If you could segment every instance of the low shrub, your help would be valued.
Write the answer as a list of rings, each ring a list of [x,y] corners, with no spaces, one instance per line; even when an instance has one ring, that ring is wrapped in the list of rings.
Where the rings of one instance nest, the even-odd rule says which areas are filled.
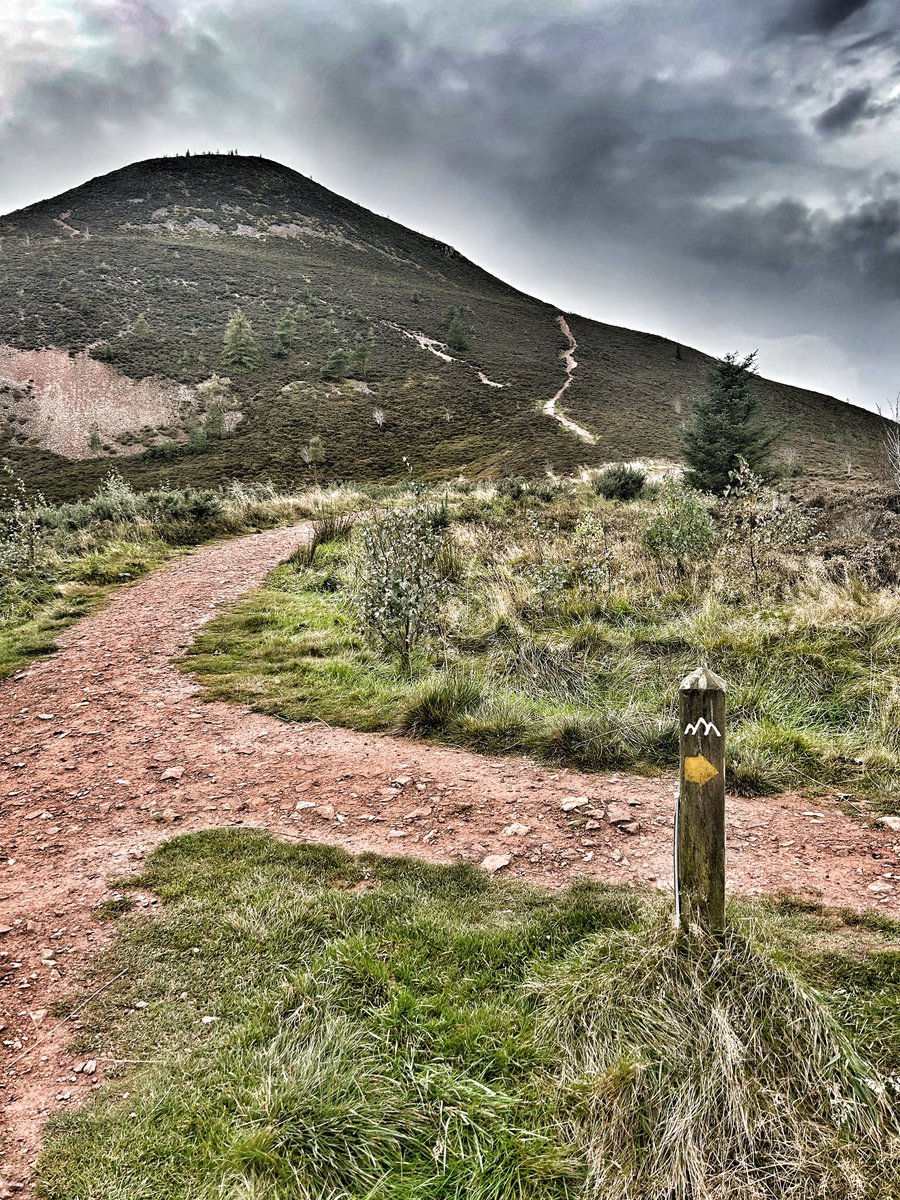
[[[563,493],[563,485],[559,481],[545,477],[537,479],[530,485],[530,493],[538,500],[544,503],[549,503],[558,498]]]
[[[352,606],[363,636],[384,653],[398,657],[402,674],[410,676],[412,656],[418,644],[433,625],[440,606],[443,590],[442,560],[446,534],[432,511],[424,506],[407,509],[385,510],[359,523],[359,540],[352,591]]]
[[[661,573],[669,575],[680,581],[708,565],[716,545],[716,531],[713,521],[701,495],[677,479],[666,481],[657,508],[645,525],[642,536],[643,547],[657,565]]]
[[[525,495],[528,489],[526,480],[521,477],[507,477],[498,482],[496,490],[498,496],[509,499],[516,500],[522,499]]]
[[[608,500],[631,501],[641,495],[646,481],[646,473],[638,467],[626,464],[616,464],[605,469],[593,479],[592,486],[596,494]]]

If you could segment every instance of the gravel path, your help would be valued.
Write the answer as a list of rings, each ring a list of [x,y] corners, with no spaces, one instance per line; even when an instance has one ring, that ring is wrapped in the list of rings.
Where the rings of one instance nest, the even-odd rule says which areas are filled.
[[[207,546],[117,593],[102,611],[81,621],[61,638],[59,652],[0,685],[0,1016],[5,1064],[0,1076],[0,1098],[9,1124],[0,1178],[0,1194],[23,1195],[45,1116],[84,1097],[103,1078],[102,1060],[95,1074],[77,1073],[66,1046],[72,1024],[58,1030],[51,1011],[90,973],[91,954],[111,935],[91,910],[109,895],[108,879],[140,868],[140,860],[158,841],[182,830],[237,824],[265,827],[280,836],[340,844],[351,850],[411,854],[439,862],[501,860],[504,873],[554,885],[579,877],[669,885],[675,777],[648,778],[555,771],[521,759],[493,759],[398,738],[279,721],[226,703],[203,703],[193,682],[171,663],[218,608],[254,586],[309,533],[302,525]],[[729,799],[729,885],[747,895],[787,890],[833,904],[898,912],[900,836],[847,816],[830,803],[783,796],[761,800]]]

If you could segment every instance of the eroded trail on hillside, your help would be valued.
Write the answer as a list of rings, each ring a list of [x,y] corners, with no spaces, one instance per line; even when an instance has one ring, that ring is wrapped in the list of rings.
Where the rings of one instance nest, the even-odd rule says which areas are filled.
[[[509,385],[491,379],[480,369],[464,359],[456,358],[449,353],[450,348],[448,344],[418,331],[408,330],[392,322],[385,321],[381,322],[388,328],[415,342],[421,349],[448,363],[457,363],[476,374],[479,380],[483,385],[497,389],[504,388]]]
[[[568,348],[561,353],[566,366],[566,376],[562,385],[552,398],[546,402],[543,410],[545,414],[556,420],[565,428],[589,444],[596,444],[596,438],[591,432],[557,411],[557,406],[573,381],[573,374],[578,365],[575,355],[577,343],[564,316],[560,314],[556,319],[561,331],[568,341]]]
[[[651,779],[557,771],[520,759],[493,759],[387,736],[365,735],[315,724],[293,725],[225,703],[203,703],[193,682],[172,663],[216,610],[262,580],[309,532],[301,525],[203,548],[115,595],[107,607],[64,634],[58,653],[0,685],[0,976],[5,1064],[0,1093],[11,1126],[6,1157],[11,1179],[25,1179],[45,1115],[84,1098],[103,1076],[102,1046],[95,1047],[96,1074],[73,1073],[74,1059],[64,1051],[71,1026],[56,1031],[49,1012],[91,971],[91,953],[109,935],[90,910],[109,895],[109,878],[132,873],[151,846],[179,831],[235,824],[266,827],[279,836],[340,844],[353,851],[412,854],[441,863],[509,855],[505,873],[553,885],[580,877],[670,885],[674,777]],[[785,796],[761,800],[729,800],[729,886],[749,894],[788,890],[836,904],[898,913],[898,836],[848,817],[831,805]]]

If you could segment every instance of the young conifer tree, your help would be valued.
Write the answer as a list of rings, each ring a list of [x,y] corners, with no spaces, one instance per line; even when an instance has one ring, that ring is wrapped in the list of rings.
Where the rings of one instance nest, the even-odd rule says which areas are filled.
[[[773,444],[781,432],[764,428],[755,422],[757,402],[752,389],[752,379],[756,358],[755,352],[742,358],[731,352],[716,364],[710,374],[707,390],[693,400],[691,419],[682,428],[683,454],[688,467],[687,482],[700,490],[720,495],[724,493],[743,460],[755,474],[765,476]]]
[[[223,359],[227,365],[249,368],[257,363],[257,346],[251,323],[240,309],[236,309],[229,319],[223,339]]]
[[[285,357],[293,345],[296,331],[297,319],[292,309],[288,307],[282,314],[277,322],[275,331],[276,341],[275,353],[277,357]]]
[[[447,343],[451,350],[462,351],[468,349],[469,343],[466,329],[462,321],[458,315],[454,315],[451,320],[448,328]]]
[[[351,364],[351,355],[346,349],[340,348],[332,351],[328,354],[320,372],[321,377],[326,380],[339,381],[345,379]]]

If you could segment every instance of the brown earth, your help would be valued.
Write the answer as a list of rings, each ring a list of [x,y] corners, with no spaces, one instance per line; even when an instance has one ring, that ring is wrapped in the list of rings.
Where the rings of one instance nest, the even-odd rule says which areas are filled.
[[[195,685],[171,663],[205,621],[262,579],[308,532],[299,525],[203,548],[115,595],[108,605],[61,637],[59,653],[0,685],[0,1015],[5,1063],[0,1080],[8,1127],[0,1194],[25,1194],[44,1118],[99,1086],[105,1062],[99,1054],[96,1074],[83,1073],[66,1047],[75,1019],[59,1028],[52,1014],[92,972],[92,954],[111,934],[91,910],[110,895],[108,880],[135,871],[149,849],[177,831],[233,824],[266,827],[278,836],[339,844],[353,851],[414,854],[440,863],[510,855],[505,873],[556,886],[578,877],[669,886],[675,777],[648,778],[555,771],[519,758],[493,759],[388,736],[361,734],[316,723],[292,724],[222,703],[204,703]],[[748,895],[787,891],[833,904],[900,913],[900,837],[840,811],[833,803],[786,795],[762,800],[728,799],[729,885]]]
[[[26,398],[11,407],[7,417],[25,417],[28,436],[37,438],[42,447],[70,459],[90,458],[97,453],[90,445],[93,430],[105,444],[120,434],[161,427],[181,427],[186,413],[197,406],[193,389],[160,378],[133,379],[84,353],[72,355],[61,349],[22,350],[0,344],[0,378],[20,386],[31,385]],[[112,441],[116,453],[134,453],[144,449],[144,445],[128,448]]]

